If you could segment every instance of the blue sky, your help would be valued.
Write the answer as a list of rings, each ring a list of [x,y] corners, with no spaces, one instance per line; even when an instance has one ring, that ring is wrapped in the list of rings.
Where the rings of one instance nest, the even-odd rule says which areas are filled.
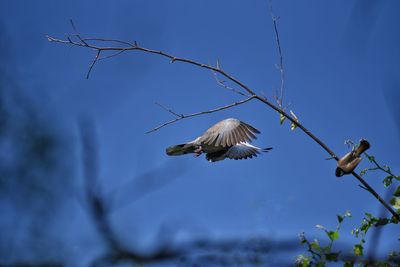
[[[180,113],[190,113],[209,109],[240,100],[238,96],[218,86],[210,72],[180,63],[171,64],[163,58],[138,52],[129,53],[97,63],[88,81],[85,77],[94,52],[47,42],[45,34],[61,38],[72,32],[68,19],[73,19],[81,35],[136,41],[144,47],[162,50],[174,55],[212,64],[219,60],[223,69],[239,79],[255,91],[271,99],[280,82],[279,73],[275,67],[278,57],[267,1],[181,1],[2,1],[0,5],[2,40],[1,45],[6,56],[1,68],[17,86],[20,93],[32,102],[43,120],[55,126],[69,145],[65,156],[70,186],[79,188],[81,181],[76,121],[81,115],[94,117],[99,135],[100,174],[102,187],[115,193],[121,207],[113,213],[113,223],[122,236],[136,235],[126,241],[137,246],[149,245],[156,240],[160,227],[174,227],[177,235],[184,237],[195,235],[217,237],[268,236],[274,238],[294,238],[303,230],[311,237],[319,234],[314,227],[317,223],[334,228],[337,214],[349,209],[355,216],[343,227],[345,236],[361,220],[364,212],[379,212],[379,206],[372,196],[360,188],[354,177],[346,176],[339,179],[334,176],[335,162],[324,159],[329,156],[300,130],[290,131],[288,123],[279,126],[279,116],[265,105],[254,102],[217,113],[181,121],[151,134],[144,134],[147,130],[172,118],[170,114],[153,104],[157,101]],[[285,99],[301,122],[339,155],[347,152],[344,140],[366,138],[372,143],[370,151],[380,162],[390,165],[395,173],[400,173],[398,157],[400,127],[398,103],[400,60],[399,1],[273,1],[274,12],[280,17],[278,24],[282,45],[286,77]],[[165,156],[165,147],[194,139],[214,123],[227,117],[234,117],[253,125],[261,131],[256,145],[275,148],[270,152],[253,160],[210,163],[202,158]],[[95,242],[96,237],[72,188],[52,230],[72,259],[79,257],[81,247]],[[135,192],[132,179],[156,168],[173,180],[158,190],[129,203]],[[379,192],[383,192],[382,175],[372,174],[365,177]],[[74,219],[64,225],[66,231],[59,233],[59,228],[71,215]],[[11,219],[0,224],[2,231],[12,224]],[[393,227],[384,233],[388,236],[400,233]],[[364,160],[358,170],[369,165]],[[388,245],[394,244],[395,239],[388,239]]]

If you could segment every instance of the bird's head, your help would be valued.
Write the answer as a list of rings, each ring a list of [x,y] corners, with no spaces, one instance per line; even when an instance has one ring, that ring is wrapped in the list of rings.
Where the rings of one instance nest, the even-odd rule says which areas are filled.
[[[343,170],[341,168],[337,167],[336,170],[335,175],[338,177],[340,177],[344,175],[345,174]]]

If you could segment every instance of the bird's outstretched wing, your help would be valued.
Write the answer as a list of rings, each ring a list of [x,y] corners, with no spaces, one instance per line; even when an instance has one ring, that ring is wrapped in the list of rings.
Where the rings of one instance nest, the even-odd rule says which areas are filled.
[[[225,153],[225,157],[232,159],[238,160],[239,159],[245,159],[255,157],[262,152],[266,152],[272,148],[261,149],[261,148],[254,146],[244,142],[241,143],[233,146]]]
[[[242,142],[250,142],[254,139],[256,139],[256,134],[261,133],[257,129],[248,124],[241,121],[233,118],[229,118],[221,121],[216,124],[210,128],[200,137],[199,141],[201,143],[218,147],[218,146],[227,147],[233,146]]]
[[[213,153],[207,153],[205,158],[209,161],[213,162],[221,160],[228,158],[238,160],[250,158],[255,157],[262,152],[267,152],[273,148],[267,148],[263,149],[254,146],[245,142],[241,142],[241,143],[235,145],[225,150],[220,151]]]

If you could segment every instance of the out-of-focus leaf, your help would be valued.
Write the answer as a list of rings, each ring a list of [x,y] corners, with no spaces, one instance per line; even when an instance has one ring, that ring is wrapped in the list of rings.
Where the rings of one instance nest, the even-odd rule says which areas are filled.
[[[362,170],[361,169],[360,176],[366,175],[365,174],[368,170],[368,168],[366,168]]]
[[[400,197],[400,187],[399,185],[393,195],[397,197]]]
[[[390,221],[392,222],[390,223],[398,224],[399,222],[399,220],[394,216],[392,216]]]
[[[284,122],[286,118],[281,112],[280,114],[280,124],[282,125]]]
[[[310,246],[311,248],[316,250],[319,251],[321,250],[320,244],[319,244],[318,240],[314,240],[314,241],[310,243]]]
[[[386,177],[385,177],[383,181],[385,187],[387,187],[391,185],[392,183],[393,178],[395,178],[394,176],[390,175]]]
[[[355,245],[354,245],[353,249],[355,256],[363,256],[363,246],[361,244],[357,244]]]
[[[298,118],[292,110],[290,110],[290,113],[295,121],[298,122],[299,122],[299,119]],[[296,124],[292,122],[290,127],[293,132],[297,127],[297,126]]]
[[[309,257],[308,257],[304,255],[298,255],[296,259],[296,266],[301,267],[306,267],[311,266],[311,263]]]
[[[396,209],[400,209],[400,198],[398,197],[393,197],[390,202],[392,206]]]
[[[339,233],[336,231],[328,231],[327,234],[330,240],[333,241],[337,240],[339,237]]]

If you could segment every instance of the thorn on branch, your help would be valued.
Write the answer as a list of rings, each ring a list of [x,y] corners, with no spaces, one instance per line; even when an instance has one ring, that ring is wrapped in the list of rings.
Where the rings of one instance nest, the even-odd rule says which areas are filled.
[[[363,189],[367,191],[370,191],[364,186],[359,184],[358,186]]]

